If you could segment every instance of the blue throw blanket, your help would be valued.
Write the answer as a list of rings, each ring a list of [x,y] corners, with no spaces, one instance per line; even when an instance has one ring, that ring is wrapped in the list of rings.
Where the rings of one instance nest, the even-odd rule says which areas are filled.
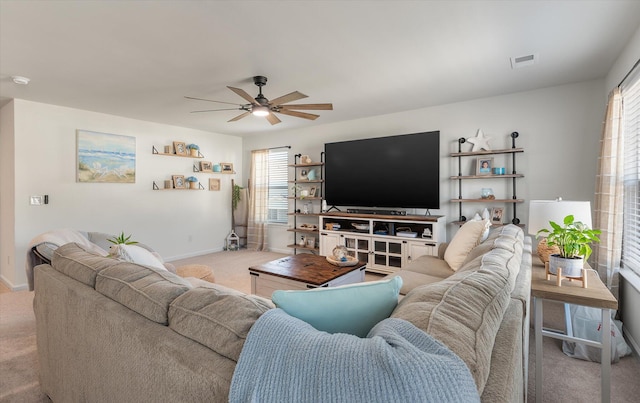
[[[311,325],[289,315],[280,309],[272,309],[261,316],[251,329],[245,343],[233,376],[230,394],[230,402],[440,402],[480,402],[476,386],[467,365],[446,347],[407,321],[391,318],[383,320],[374,327],[365,339],[346,334],[331,334],[314,329]]]

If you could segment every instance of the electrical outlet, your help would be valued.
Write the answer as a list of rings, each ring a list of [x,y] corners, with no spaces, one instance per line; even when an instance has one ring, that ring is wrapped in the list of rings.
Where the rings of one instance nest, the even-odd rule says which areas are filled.
[[[36,205],[38,206],[43,204],[43,197],[38,195],[34,196],[30,196],[30,205]]]

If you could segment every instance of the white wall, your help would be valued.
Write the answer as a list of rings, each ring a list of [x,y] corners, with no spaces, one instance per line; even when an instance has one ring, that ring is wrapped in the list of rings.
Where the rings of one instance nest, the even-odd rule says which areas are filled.
[[[13,196],[14,186],[14,104],[12,101],[0,110],[0,279],[4,279],[7,284],[16,284],[16,272],[13,268],[15,262],[13,257],[14,241],[13,233],[15,225],[15,218],[13,213],[14,205],[14,198]]]
[[[55,228],[74,228],[82,230],[132,234],[134,239],[152,246],[166,259],[180,258],[221,250],[231,227],[231,178],[242,176],[242,138],[206,132],[75,109],[15,99],[13,103],[15,131],[15,209],[15,247],[11,247],[10,240],[2,238],[2,262],[9,260],[15,264],[2,266],[2,279],[15,288],[25,284],[24,263],[28,243],[35,235]],[[132,184],[98,183],[76,183],[76,129],[136,137],[136,182]],[[152,145],[160,150],[174,140],[198,144],[207,161],[234,163],[238,175],[193,173],[192,166],[194,159],[152,155]],[[157,181],[160,185],[173,174],[197,176],[208,190],[208,178],[215,177],[222,179],[222,191],[152,191],[152,182]],[[29,206],[29,195],[49,195],[49,205]],[[3,210],[2,217],[9,213]]]
[[[244,172],[249,172],[250,150],[274,146],[291,145],[291,159],[296,153],[308,154],[317,160],[325,142],[411,133],[423,131],[440,130],[441,134],[441,189],[441,209],[430,213],[446,215],[449,222],[458,217],[457,205],[448,201],[457,197],[457,183],[448,178],[457,173],[457,161],[449,157],[449,153],[457,150],[457,138],[462,137],[475,137],[477,129],[494,138],[489,142],[493,149],[510,147],[509,133],[516,131],[520,133],[516,145],[525,149],[525,153],[518,156],[516,168],[526,176],[517,183],[517,196],[526,200],[554,198],[560,196],[567,200],[593,200],[599,143],[606,101],[603,79],[578,83],[409,111],[340,123],[248,137],[244,141]],[[285,246],[294,239],[284,226],[272,226],[269,233],[271,250],[287,251]],[[465,181],[464,186],[473,194],[489,184],[497,194],[504,191],[507,179],[486,181]],[[527,202],[518,206],[518,216],[523,224],[527,222],[528,206]],[[466,204],[463,213],[469,218],[482,207],[478,205]],[[466,159],[466,171],[471,172],[473,159]],[[454,228],[448,225],[448,239],[452,236]],[[425,210],[415,210],[420,215]],[[508,207],[509,217],[512,210]]]

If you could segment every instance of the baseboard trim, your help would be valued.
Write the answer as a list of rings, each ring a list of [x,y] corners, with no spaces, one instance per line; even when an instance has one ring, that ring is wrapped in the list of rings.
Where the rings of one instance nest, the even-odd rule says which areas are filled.
[[[8,288],[12,291],[19,291],[28,290],[28,284],[24,284],[14,285],[5,277],[1,275],[0,276],[0,282],[1,282]]]

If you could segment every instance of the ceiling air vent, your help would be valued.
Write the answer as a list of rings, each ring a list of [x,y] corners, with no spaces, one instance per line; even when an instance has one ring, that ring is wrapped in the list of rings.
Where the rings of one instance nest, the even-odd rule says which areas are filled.
[[[512,57],[510,58],[511,64],[512,69],[520,68],[523,67],[530,66],[537,63],[539,56],[536,54],[531,54],[529,55],[522,56],[516,57]]]

